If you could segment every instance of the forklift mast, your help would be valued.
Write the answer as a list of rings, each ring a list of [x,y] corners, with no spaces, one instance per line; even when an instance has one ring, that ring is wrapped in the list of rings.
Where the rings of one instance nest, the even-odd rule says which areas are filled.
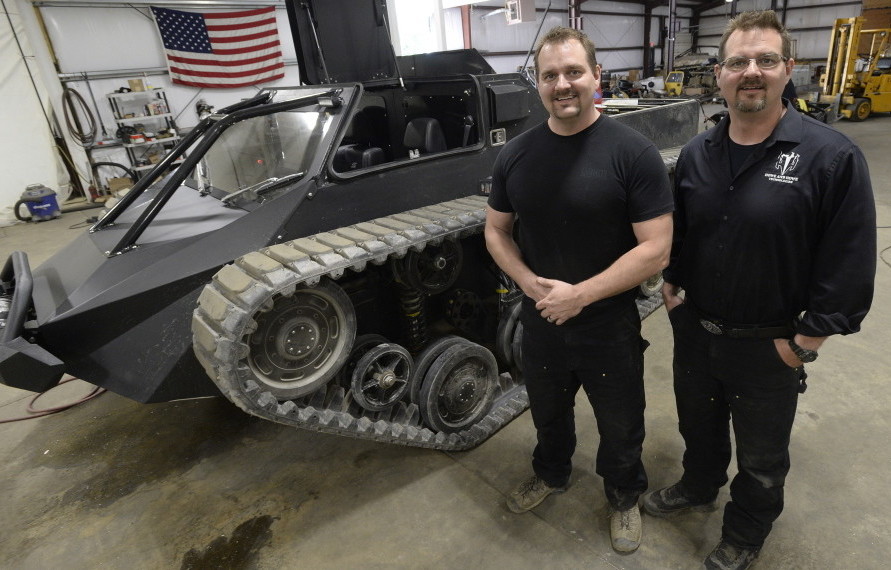
[[[889,36],[891,29],[862,29],[866,19],[860,17],[836,19],[834,24],[827,57],[825,73],[821,77],[821,101],[832,104],[839,116],[844,116],[852,120],[864,120],[871,112],[891,110],[891,92],[887,89],[891,78],[882,76],[888,75],[887,71],[878,66],[889,46]]]

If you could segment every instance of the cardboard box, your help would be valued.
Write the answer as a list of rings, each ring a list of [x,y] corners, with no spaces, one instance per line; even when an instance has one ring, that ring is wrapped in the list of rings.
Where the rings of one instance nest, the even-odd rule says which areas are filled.
[[[634,69],[633,70],[629,70],[628,75],[628,80],[634,82],[634,81],[638,81],[639,79],[640,70]]]
[[[132,79],[128,81],[129,87],[132,92],[142,92],[146,90],[144,84],[143,79]]]
[[[133,181],[128,177],[112,177],[107,180],[107,184],[109,192],[113,193],[125,188],[129,188],[133,186]]]

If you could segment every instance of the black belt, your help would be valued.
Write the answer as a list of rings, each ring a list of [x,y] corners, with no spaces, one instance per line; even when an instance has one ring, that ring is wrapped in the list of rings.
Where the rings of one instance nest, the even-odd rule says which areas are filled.
[[[785,324],[769,323],[761,325],[739,325],[724,323],[705,314],[691,303],[689,305],[698,318],[701,325],[705,330],[712,334],[731,338],[744,339],[793,337],[795,333],[795,328],[792,320]]]
[[[705,330],[715,335],[725,336],[729,338],[745,339],[766,338],[773,338],[792,337],[795,331],[792,325],[770,326],[732,327],[708,319],[700,318],[699,322]]]

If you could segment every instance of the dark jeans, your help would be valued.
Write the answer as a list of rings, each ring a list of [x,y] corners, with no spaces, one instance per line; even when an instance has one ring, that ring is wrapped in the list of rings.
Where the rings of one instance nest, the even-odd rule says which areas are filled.
[[[524,376],[537,437],[532,464],[535,473],[551,486],[562,486],[568,483],[572,467],[571,459],[576,446],[574,412],[575,396],[582,386],[594,411],[600,438],[596,461],[596,472],[603,478],[607,499],[615,510],[626,510],[635,505],[639,496],[647,487],[647,477],[640,457],[645,433],[644,424],[643,350],[646,344],[640,336],[640,321],[635,308],[605,326],[579,327],[544,325],[524,319],[523,350]]]
[[[799,380],[804,370],[791,368],[782,361],[772,339],[733,339],[711,334],[702,327],[697,316],[687,304],[681,304],[669,313],[674,332],[674,385],[681,433],[686,443],[683,465],[682,489],[689,498],[704,502],[713,500],[727,480],[727,470],[731,457],[729,421],[732,420],[738,469],[730,488],[731,501],[725,507],[722,534],[727,541],[739,547],[760,548],[783,508],[783,487],[790,465],[788,447],[797,404]]]

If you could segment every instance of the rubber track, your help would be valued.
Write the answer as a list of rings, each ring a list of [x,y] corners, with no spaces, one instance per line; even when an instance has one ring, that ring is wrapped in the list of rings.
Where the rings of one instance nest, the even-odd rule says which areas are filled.
[[[257,383],[244,362],[250,351],[242,339],[257,328],[253,317],[278,294],[291,295],[298,286],[315,286],[323,276],[337,280],[348,270],[362,272],[369,263],[380,265],[392,257],[403,257],[409,250],[422,251],[427,244],[438,245],[444,239],[461,239],[482,232],[485,222],[486,198],[475,196],[450,201],[393,215],[272,246],[247,254],[221,269],[201,293],[192,323],[195,353],[208,374],[227,397],[246,412],[273,421],[305,429],[389,443],[445,450],[465,450],[477,446],[522,413],[529,406],[525,388],[505,373],[500,375],[490,413],[468,429],[455,433],[434,432],[422,425],[417,405],[400,402],[384,412],[370,412],[361,408],[344,388],[332,383],[312,394],[298,399],[281,402]],[[661,305],[661,297],[656,296],[638,303],[642,319]]]

